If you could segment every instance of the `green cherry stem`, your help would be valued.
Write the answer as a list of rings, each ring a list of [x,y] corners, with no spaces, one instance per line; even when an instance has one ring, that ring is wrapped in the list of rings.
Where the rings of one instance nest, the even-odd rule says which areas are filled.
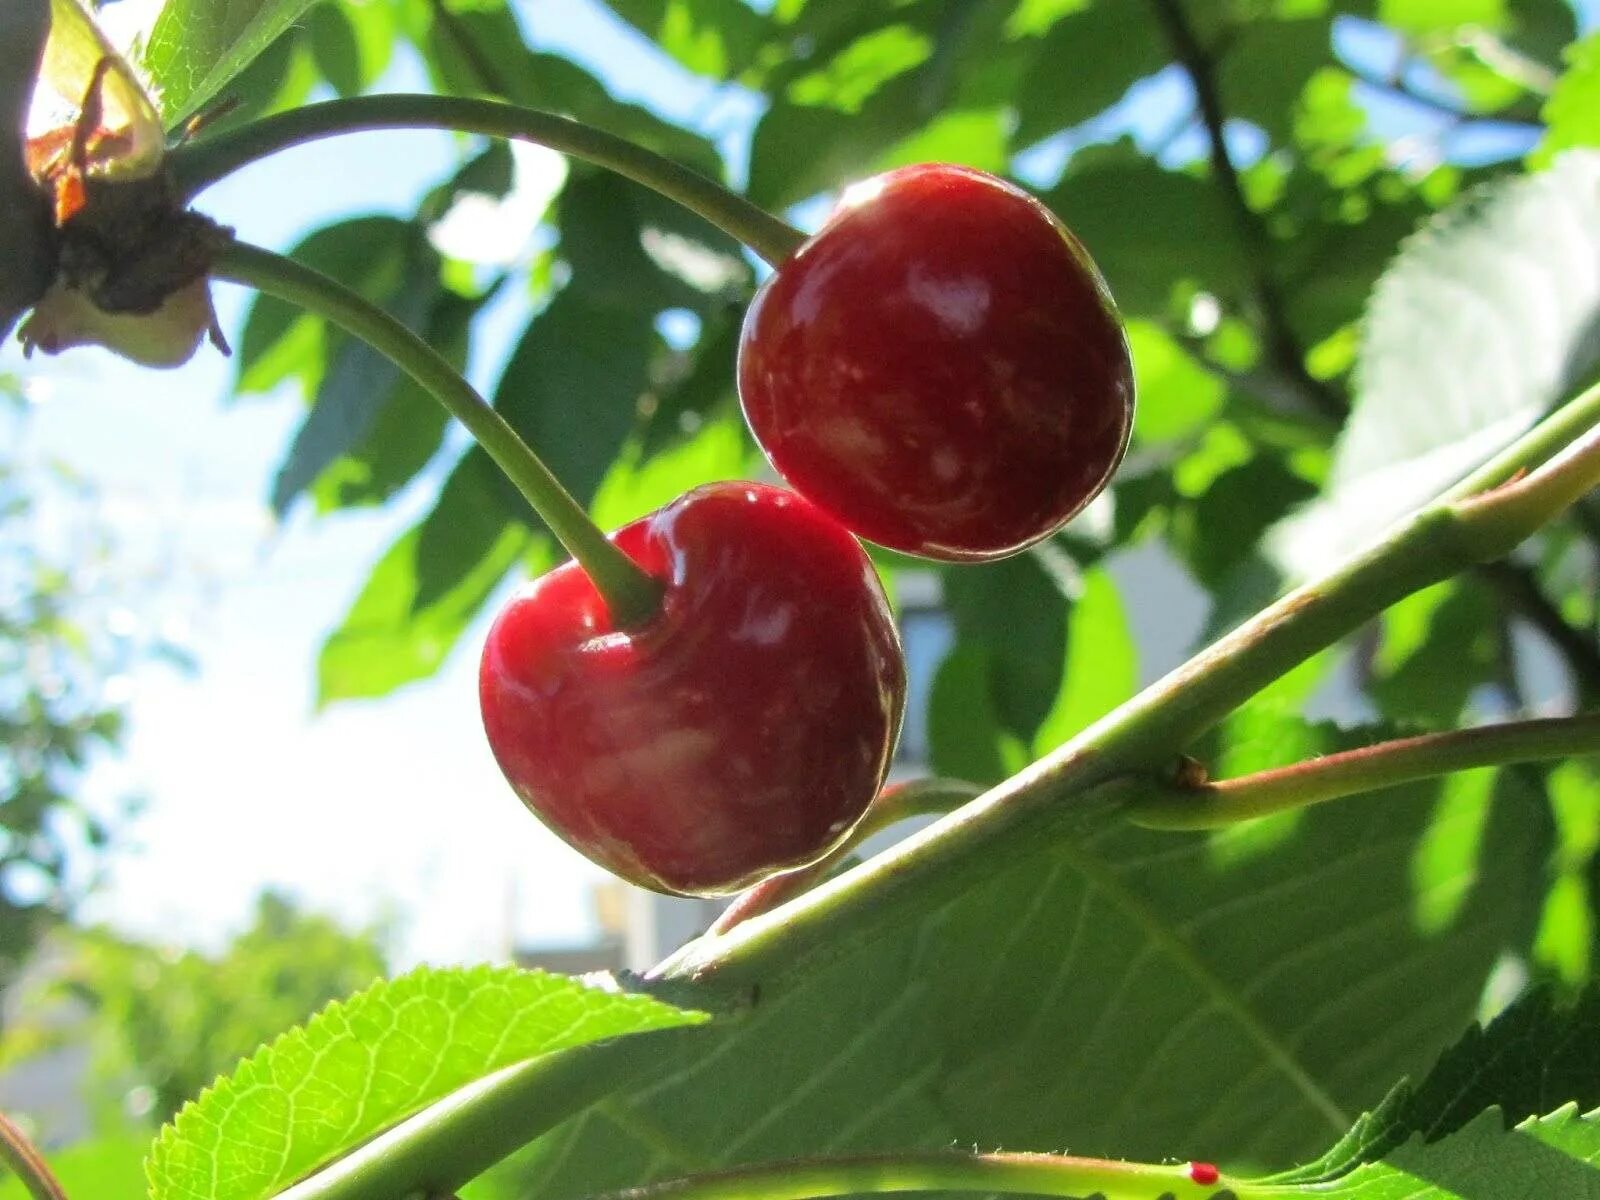
[[[640,623],[656,612],[662,586],[613,545],[513,428],[437,353],[408,328],[342,284],[291,259],[245,243],[235,242],[215,260],[213,277],[246,285],[318,314],[385,355],[458,418],[522,494],[569,553],[583,566],[620,627]]]
[[[933,1152],[893,1155],[795,1160],[688,1176],[591,1198],[595,1200],[809,1200],[820,1197],[921,1191],[1035,1195],[1077,1200],[1207,1200],[1224,1196],[1245,1197],[1253,1195],[1248,1185],[1225,1179],[1208,1164],[1159,1165],[1068,1157],[1050,1154]]]
[[[16,1174],[34,1200],[67,1200],[65,1193],[42,1155],[17,1125],[5,1113],[0,1113],[0,1160]]]
[[[682,205],[746,245],[774,267],[789,257],[806,236],[750,201],[704,175],[617,136],[566,117],[495,101],[407,94],[389,94],[336,100],[295,108],[171,150],[166,158],[168,171],[180,197],[187,200],[241,167],[290,147],[329,136],[388,129],[436,129],[529,141],[614,171]]]
[[[1600,713],[1572,717],[1529,720],[1388,741],[1226,781],[1187,786],[1157,779],[1127,777],[1121,786],[1131,798],[1124,815],[1143,827],[1168,830],[1203,830],[1464,770],[1580,755],[1600,754]]]

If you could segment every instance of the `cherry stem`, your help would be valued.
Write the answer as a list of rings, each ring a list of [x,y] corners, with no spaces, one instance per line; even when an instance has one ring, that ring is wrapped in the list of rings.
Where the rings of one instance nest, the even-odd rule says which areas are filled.
[[[235,242],[219,255],[212,268],[213,277],[246,285],[320,315],[381,353],[437,399],[473,436],[522,494],[559,541],[588,574],[619,628],[643,623],[657,610],[663,587],[610,542],[566,489],[500,414],[439,355],[407,327],[342,284],[291,259],[256,246]]]
[[[592,1200],[802,1200],[845,1195],[937,1191],[1048,1196],[1074,1200],[1208,1200],[1221,1196],[1248,1197],[1257,1194],[1249,1185],[1221,1177],[1209,1164],[1157,1165],[1031,1153],[967,1153],[951,1151],[785,1161],[688,1176],[612,1193]]]
[[[34,1200],[67,1200],[65,1193],[43,1156],[18,1126],[5,1113],[0,1113],[0,1160],[18,1176]]]
[[[1128,777],[1124,787],[1131,800],[1124,813],[1134,823],[1148,828],[1168,830],[1204,830],[1464,770],[1600,753],[1600,713],[1569,717],[1529,720],[1387,741],[1225,781],[1187,786],[1157,779]]]
[[[865,840],[902,821],[921,815],[943,814],[983,793],[981,787],[965,781],[934,777],[888,786],[874,799],[863,817],[844,842],[823,858],[809,866],[769,878],[740,894],[709,928],[708,933],[719,936],[745,920],[765,912],[798,895],[835,871]]]
[[[239,168],[288,148],[328,136],[387,129],[438,129],[532,142],[612,170],[686,207],[747,246],[772,266],[778,266],[796,250],[806,236],[745,198],[700,173],[617,136],[563,116],[490,100],[407,94],[390,94],[339,99],[292,109],[171,150],[166,161],[171,180],[185,202]]]

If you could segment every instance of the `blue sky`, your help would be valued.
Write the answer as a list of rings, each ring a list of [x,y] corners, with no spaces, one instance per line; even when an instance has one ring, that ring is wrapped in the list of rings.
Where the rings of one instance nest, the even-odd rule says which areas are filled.
[[[182,626],[201,669],[191,678],[154,666],[133,675],[127,754],[94,770],[89,790],[101,799],[131,789],[150,798],[86,916],[105,918],[141,934],[205,944],[240,926],[261,886],[287,887],[311,904],[358,923],[390,911],[401,914],[400,958],[451,961],[503,956],[511,942],[573,942],[592,932],[586,888],[604,877],[545,831],[510,794],[488,754],[478,721],[474,674],[482,627],[470,631],[439,676],[381,701],[312,710],[315,656],[388,542],[429,506],[437,470],[385,511],[314,520],[303,507],[276,525],[265,506],[274,471],[304,408],[294,393],[229,401],[230,365],[210,350],[177,373],[147,373],[92,350],[24,365],[9,346],[0,365],[29,377],[36,400],[31,450],[64,459],[96,482],[138,588],[140,616]],[[445,134],[368,135],[305,147],[250,168],[209,192],[199,206],[254,241],[282,249],[322,223],[359,212],[411,212],[417,198],[455,162],[456,144]],[[590,0],[528,0],[519,7],[534,41],[594,66],[623,97],[644,101],[719,138],[737,168],[756,107],[749,97],[679,71]],[[1166,129],[1186,99],[1181,79],[1168,75],[1136,90],[1119,119],[1151,137]],[[514,302],[491,316],[470,374],[487,386],[522,314]],[[224,328],[239,330],[245,298],[236,288],[217,289]],[[1052,173],[1069,147],[1063,142],[1030,156],[1033,171]],[[420,85],[414,66],[401,62],[383,84],[397,90]],[[1385,122],[1427,123],[1426,114],[1395,112]]]

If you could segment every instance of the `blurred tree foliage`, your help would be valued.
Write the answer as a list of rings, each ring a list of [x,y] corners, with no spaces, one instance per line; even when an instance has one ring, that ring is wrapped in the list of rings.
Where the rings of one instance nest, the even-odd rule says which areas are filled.
[[[58,467],[28,458],[24,433],[27,418],[19,381],[0,379],[0,535],[0,989],[7,985],[39,938],[66,914],[90,881],[114,815],[85,802],[78,789],[85,769],[96,755],[116,748],[122,737],[123,712],[107,685],[138,651],[134,638],[117,636],[107,628],[108,594],[97,582],[111,549],[94,519],[79,519],[88,506],[91,489]]]
[[[297,1024],[328,1002],[362,989],[388,972],[382,929],[347,930],[331,918],[301,909],[291,898],[269,891],[260,895],[251,924],[215,954],[145,942],[100,927],[61,932],[21,1007],[36,1015],[33,1025],[24,1017],[9,1034],[12,1058],[65,1043],[88,1041],[94,1052],[95,1076],[91,1096],[103,1119],[116,1108],[139,1124],[163,1122],[262,1043]]]

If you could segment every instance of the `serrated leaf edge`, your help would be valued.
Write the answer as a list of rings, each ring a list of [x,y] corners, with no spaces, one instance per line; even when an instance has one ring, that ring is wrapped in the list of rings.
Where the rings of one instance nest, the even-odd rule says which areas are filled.
[[[148,1196],[157,1197],[158,1174],[164,1160],[174,1147],[189,1139],[189,1129],[207,1118],[208,1111],[242,1086],[255,1086],[257,1073],[267,1070],[269,1061],[293,1045],[305,1043],[317,1028],[340,1018],[359,1013],[379,995],[414,980],[435,976],[454,976],[471,989],[503,979],[508,982],[530,978],[566,981],[583,990],[603,993],[613,998],[633,998],[644,1004],[670,1010],[676,1007],[653,996],[625,989],[609,972],[591,973],[580,978],[537,969],[479,963],[467,968],[440,968],[423,965],[392,979],[380,979],[368,988],[325,1005],[305,1021],[263,1045],[188,1101],[157,1134],[144,1160]],[[707,1013],[678,1006],[686,1024],[697,1024],[711,1019]],[[425,1099],[415,1108],[396,1114],[393,1124],[404,1121],[434,1101]]]

